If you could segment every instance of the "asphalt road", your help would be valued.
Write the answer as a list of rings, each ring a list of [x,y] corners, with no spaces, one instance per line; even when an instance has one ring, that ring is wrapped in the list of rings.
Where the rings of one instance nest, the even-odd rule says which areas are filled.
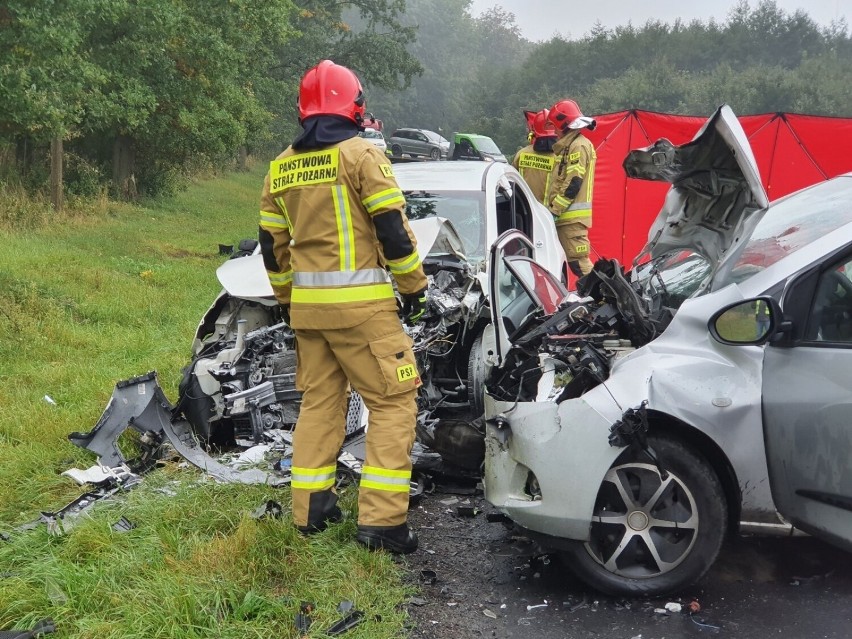
[[[421,549],[403,560],[409,566],[411,582],[419,585],[420,593],[408,606],[414,625],[412,637],[426,639],[466,639],[470,637],[557,639],[673,639],[702,636],[735,637],[739,639],[764,639],[769,637],[846,639],[852,636],[852,555],[811,538],[729,538],[713,569],[696,585],[675,596],[627,600],[603,596],[584,586],[565,569],[556,556],[541,554],[534,544],[498,523],[488,523],[484,516],[491,508],[480,498],[436,493],[425,499],[409,517],[420,535]],[[458,516],[458,505],[470,505],[483,510],[473,518]],[[663,614],[654,611],[671,602],[683,604],[684,612]],[[684,610],[693,599],[701,605],[700,613],[689,615]]]

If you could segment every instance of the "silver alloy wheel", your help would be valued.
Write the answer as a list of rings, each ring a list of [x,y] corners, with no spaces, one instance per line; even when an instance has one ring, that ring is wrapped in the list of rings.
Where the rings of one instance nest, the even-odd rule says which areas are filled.
[[[592,519],[590,540],[584,546],[592,558],[612,574],[633,579],[656,577],[674,569],[690,554],[698,535],[699,519],[695,498],[683,482],[670,471],[664,480],[655,465],[634,462],[611,468],[605,476],[598,495]]]

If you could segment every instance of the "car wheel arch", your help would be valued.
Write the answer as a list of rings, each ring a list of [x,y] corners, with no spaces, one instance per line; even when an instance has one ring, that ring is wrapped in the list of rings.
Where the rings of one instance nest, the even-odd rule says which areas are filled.
[[[727,503],[729,516],[728,522],[729,532],[738,533],[742,508],[742,495],[736,473],[733,466],[728,457],[717,443],[705,433],[679,418],[660,411],[648,410],[649,432],[679,441],[689,446],[704,457],[717,476],[722,486]]]

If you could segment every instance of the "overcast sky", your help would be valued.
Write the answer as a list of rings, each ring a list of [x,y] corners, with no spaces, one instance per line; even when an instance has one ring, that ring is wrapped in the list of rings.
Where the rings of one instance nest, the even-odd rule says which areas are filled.
[[[694,0],[690,2],[682,0],[472,0],[471,14],[475,16],[497,4],[515,14],[517,23],[525,37],[531,40],[545,40],[558,34],[571,39],[577,39],[588,33],[597,21],[610,28],[630,22],[635,26],[640,26],[650,19],[656,19],[670,23],[679,18],[686,22],[694,19],[723,21],[731,8],[737,4],[736,0]],[[845,17],[848,22],[852,22],[852,0],[776,0],[776,4],[786,12],[791,13],[800,8],[804,9],[817,23],[826,25],[834,19]],[[752,0],[749,5],[756,8],[758,1]]]

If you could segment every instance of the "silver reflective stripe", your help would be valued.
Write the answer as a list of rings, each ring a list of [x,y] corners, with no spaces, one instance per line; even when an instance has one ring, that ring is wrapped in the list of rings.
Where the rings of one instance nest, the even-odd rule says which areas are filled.
[[[362,482],[366,481],[389,485],[408,486],[410,483],[410,477],[390,477],[366,472],[362,472],[361,479]]]
[[[388,274],[384,269],[375,268],[354,271],[334,272],[298,272],[293,274],[293,285],[301,287],[321,287],[374,284],[386,283],[390,281]]]
[[[592,208],[591,202],[583,202],[581,203],[576,203],[572,204],[568,207],[568,211],[583,210],[588,210]]]

